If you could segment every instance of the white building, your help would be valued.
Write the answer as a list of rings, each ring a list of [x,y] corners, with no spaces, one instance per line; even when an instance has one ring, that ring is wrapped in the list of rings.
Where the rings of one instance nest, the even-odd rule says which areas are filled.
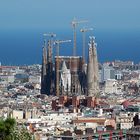
[[[122,72],[117,70],[115,73],[115,79],[120,80],[121,80],[123,76]]]
[[[107,81],[106,79],[104,90],[105,93],[117,93],[117,81],[114,79],[108,79]]]
[[[119,129],[131,129],[133,126],[133,116],[128,116],[128,114],[123,114],[121,115],[120,113],[120,116],[116,116],[116,121],[118,130]]]
[[[108,64],[103,64],[102,70],[101,73],[101,81],[103,82],[109,79],[115,79],[115,69],[113,67],[106,65]]]
[[[32,83],[41,83],[41,76],[37,75],[39,76],[35,76],[31,75],[29,77],[29,82]]]

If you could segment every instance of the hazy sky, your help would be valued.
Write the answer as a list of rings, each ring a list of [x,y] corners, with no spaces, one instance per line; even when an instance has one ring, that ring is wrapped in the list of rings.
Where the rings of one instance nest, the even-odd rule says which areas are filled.
[[[43,38],[43,32],[55,32],[57,35],[57,39],[72,39],[72,28],[70,24],[73,18],[75,17],[79,20],[89,20],[89,23],[79,25],[77,29],[77,33],[79,33],[77,43],[77,50],[80,50],[78,55],[82,55],[81,51],[82,37],[79,31],[83,27],[93,27],[94,29],[93,33],[96,37],[96,40],[98,44],[98,52],[99,60],[104,61],[117,59],[128,60],[134,60],[139,63],[140,59],[140,54],[139,56],[140,48],[139,46],[140,42],[140,0],[0,0],[0,61],[4,64],[25,64],[41,62],[41,58]],[[72,48],[72,42],[68,50],[68,47],[64,47],[60,52],[69,52],[71,56]],[[87,32],[87,43],[89,40]]]
[[[62,29],[69,29],[71,20],[75,17],[78,19],[85,19],[89,20],[89,22],[87,26],[93,26],[97,28],[98,29],[106,29],[115,30],[130,29],[128,30],[140,29],[140,0],[0,0],[0,30],[5,30],[14,29],[22,30],[22,29],[26,30],[33,29],[41,29],[46,28],[44,29],[56,28],[61,30]]]

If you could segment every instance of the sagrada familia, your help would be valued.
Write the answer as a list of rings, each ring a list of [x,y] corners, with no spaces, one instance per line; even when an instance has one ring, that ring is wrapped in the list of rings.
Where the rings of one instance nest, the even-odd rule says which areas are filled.
[[[72,96],[76,96],[83,95],[93,97],[97,97],[99,93],[99,78],[97,53],[95,39],[94,37],[90,37],[90,40],[88,52],[88,59],[87,64],[85,61],[82,56],[55,56],[54,60],[53,58],[52,51],[52,44],[50,40],[48,42],[44,41],[42,60],[41,85],[41,94],[52,95],[59,96],[63,95]]]

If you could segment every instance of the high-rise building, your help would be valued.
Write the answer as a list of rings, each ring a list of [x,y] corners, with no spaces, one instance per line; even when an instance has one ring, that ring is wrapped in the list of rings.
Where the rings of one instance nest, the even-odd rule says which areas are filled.
[[[96,44],[94,40],[94,37],[91,37],[89,47],[88,61],[87,72],[87,88],[88,96],[92,96],[97,97],[99,93],[99,72],[97,55],[96,46],[95,48]]]

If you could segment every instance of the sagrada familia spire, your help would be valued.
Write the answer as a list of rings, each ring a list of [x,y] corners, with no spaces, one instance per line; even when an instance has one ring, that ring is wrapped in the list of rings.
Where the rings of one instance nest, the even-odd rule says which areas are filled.
[[[43,48],[42,61],[42,65],[41,78],[41,94],[46,94],[47,93],[46,89],[47,85],[46,81],[47,75],[47,56],[46,45],[46,41],[45,39]]]
[[[87,88],[88,96],[97,97],[99,93],[99,83],[98,64],[97,53],[95,39],[94,37],[90,37],[89,51],[88,58],[87,74]]]
[[[49,95],[53,93],[54,86],[53,82],[54,83],[53,79],[54,80],[53,64],[52,59],[52,49],[51,42],[49,39],[48,44],[46,44],[46,40],[43,47],[42,63],[42,67],[41,78],[41,94],[45,94]]]

